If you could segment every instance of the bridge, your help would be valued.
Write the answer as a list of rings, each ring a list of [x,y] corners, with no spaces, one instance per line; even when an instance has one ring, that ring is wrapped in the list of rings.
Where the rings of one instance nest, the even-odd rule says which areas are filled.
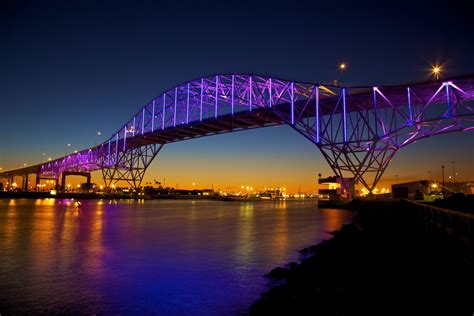
[[[248,74],[222,74],[185,82],[163,93],[149,102],[126,123],[101,144],[51,161],[0,173],[0,177],[12,180],[14,176],[24,176],[24,190],[27,186],[28,174],[35,174],[37,183],[40,179],[64,179],[67,174],[88,175],[92,171],[101,170],[105,186],[109,187],[119,181],[125,181],[134,188],[139,188],[149,165],[165,144],[201,137],[283,124],[287,124],[318,147],[336,175],[353,178],[352,182],[359,182],[371,192],[379,181],[391,160],[398,150],[421,139],[447,133],[474,130],[474,74],[442,80],[410,83],[394,86],[344,87],[305,82],[299,82]]]

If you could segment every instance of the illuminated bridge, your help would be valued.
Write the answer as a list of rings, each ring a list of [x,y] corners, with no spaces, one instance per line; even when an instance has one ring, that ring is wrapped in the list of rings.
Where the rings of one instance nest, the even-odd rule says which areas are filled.
[[[289,125],[319,148],[335,174],[342,177],[350,177],[372,191],[397,150],[421,139],[446,133],[474,130],[474,75],[459,77],[438,81],[412,83],[395,86],[361,87],[345,87],[284,80],[256,75],[240,74],[231,74],[206,77],[184,83],[169,90],[152,100],[136,113],[132,118],[105,141],[97,146],[34,166],[0,173],[0,177],[10,179],[14,176],[36,175],[37,179],[58,179],[70,174],[87,174],[95,170],[101,170],[106,187],[125,180],[132,187],[139,187],[148,166],[165,144],[201,137],[283,124]]]

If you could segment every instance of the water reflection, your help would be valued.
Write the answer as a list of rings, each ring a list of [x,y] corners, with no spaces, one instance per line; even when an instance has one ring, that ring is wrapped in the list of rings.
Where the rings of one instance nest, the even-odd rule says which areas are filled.
[[[286,206],[286,201],[283,201],[275,205],[276,210],[278,214],[278,219],[275,226],[274,242],[273,243],[274,247],[272,247],[272,256],[280,256],[287,251],[288,243],[288,217],[287,219],[288,214]]]
[[[349,221],[352,213],[336,210],[317,210],[315,204],[283,201],[252,202],[178,201],[111,201],[85,201],[53,199],[37,200],[0,200],[0,301],[6,313],[25,313],[33,311],[40,313],[131,314],[155,313],[160,314],[237,314],[245,310],[264,288],[265,281],[261,276],[274,267],[296,259],[298,250],[327,237],[326,233]]]
[[[237,269],[244,270],[239,272],[243,273],[247,269],[245,269],[251,261],[255,251],[255,247],[254,216],[254,207],[255,203],[249,202],[244,202],[240,204],[239,213],[237,236],[236,235],[237,245],[236,249]]]
[[[324,218],[321,222],[321,230],[325,232],[326,233],[330,233],[340,228],[347,220],[346,214],[336,209],[324,208],[319,211]]]

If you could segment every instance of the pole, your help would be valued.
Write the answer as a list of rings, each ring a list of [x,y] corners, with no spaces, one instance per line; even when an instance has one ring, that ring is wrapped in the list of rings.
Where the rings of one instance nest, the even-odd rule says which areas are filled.
[[[443,164],[442,167],[442,184],[443,188],[442,189],[443,196],[444,198],[445,190],[445,181],[444,170],[445,166]]]
[[[456,178],[455,165],[455,161],[452,161],[453,169],[453,180],[454,184],[456,182]]]

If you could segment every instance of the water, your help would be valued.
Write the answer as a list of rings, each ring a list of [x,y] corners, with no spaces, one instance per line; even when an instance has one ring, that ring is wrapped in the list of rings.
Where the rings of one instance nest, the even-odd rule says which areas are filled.
[[[314,201],[225,202],[200,200],[104,201],[93,200],[83,201],[78,209],[73,201],[48,199],[38,200],[16,200],[0,199],[0,314],[13,312],[80,313],[187,315],[235,315],[246,311],[266,287],[267,280],[261,276],[273,268],[298,259],[298,250],[329,237],[329,233],[351,220],[352,213],[342,210],[318,209]]]

